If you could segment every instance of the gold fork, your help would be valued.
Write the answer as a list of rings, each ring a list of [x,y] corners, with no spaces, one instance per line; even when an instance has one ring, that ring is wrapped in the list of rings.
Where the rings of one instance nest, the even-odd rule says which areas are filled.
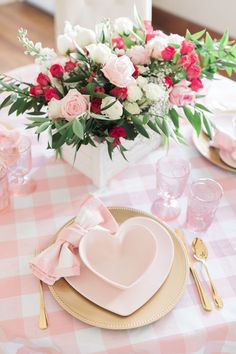
[[[48,320],[45,305],[44,295],[43,288],[43,284],[41,280],[39,280],[40,299],[39,316],[39,328],[43,330],[48,328]],[[37,255],[36,251],[35,254],[36,255]]]

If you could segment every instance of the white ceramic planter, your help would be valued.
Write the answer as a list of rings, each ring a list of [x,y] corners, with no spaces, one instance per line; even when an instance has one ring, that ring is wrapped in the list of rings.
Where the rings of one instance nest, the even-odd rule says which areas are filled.
[[[90,178],[97,187],[101,187],[107,184],[110,179],[123,170],[131,163],[137,162],[139,160],[156,148],[160,146],[161,142],[161,138],[157,133],[151,134],[151,138],[147,139],[142,136],[137,136],[134,141],[125,141],[124,145],[128,150],[125,154],[128,161],[123,158],[119,151],[114,151],[112,160],[111,161],[107,151],[107,144],[103,143],[95,147],[88,145],[82,145],[78,152],[74,165],[74,168],[78,170]],[[64,160],[73,166],[74,154],[74,149],[70,146],[65,145],[62,149],[62,155]]]

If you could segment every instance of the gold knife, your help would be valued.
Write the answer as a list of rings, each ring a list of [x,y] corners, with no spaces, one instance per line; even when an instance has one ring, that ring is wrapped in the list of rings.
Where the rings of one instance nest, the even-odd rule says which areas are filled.
[[[209,299],[202,285],[198,275],[194,267],[194,265],[193,261],[189,252],[188,246],[185,239],[183,232],[179,229],[176,229],[176,234],[182,242],[183,245],[186,251],[187,256],[190,270],[196,285],[201,302],[204,309],[204,310],[209,311],[213,310]]]

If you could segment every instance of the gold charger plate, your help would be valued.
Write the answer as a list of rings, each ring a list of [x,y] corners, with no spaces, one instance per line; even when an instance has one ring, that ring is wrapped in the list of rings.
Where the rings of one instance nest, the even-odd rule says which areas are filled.
[[[195,146],[200,153],[207,159],[215,165],[225,170],[236,173],[236,168],[234,168],[228,165],[222,161],[219,155],[218,149],[209,146],[209,137],[203,131],[198,137],[195,133],[193,136],[193,141]]]
[[[118,223],[123,223],[126,219],[137,216],[143,216],[153,219],[162,225],[170,234],[174,243],[174,258],[171,270],[165,282],[152,298],[140,308],[132,314],[126,317],[123,317],[108,311],[98,306],[84,297],[68,284],[64,278],[56,282],[53,286],[49,286],[50,291],[56,300],[62,307],[66,311],[78,319],[90,325],[102,328],[117,330],[121,330],[135,328],[147,325],[158,320],[172,310],[176,305],[180,299],[185,288],[189,270],[186,255],[182,245],[173,232],[166,224],[160,221],[150,214],[132,208],[110,207],[110,211]],[[63,227],[69,225],[73,219],[66,223]]]

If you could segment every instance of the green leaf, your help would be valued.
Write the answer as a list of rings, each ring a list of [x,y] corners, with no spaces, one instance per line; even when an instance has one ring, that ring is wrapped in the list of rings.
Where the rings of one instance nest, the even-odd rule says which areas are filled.
[[[10,115],[15,112],[18,108],[19,106],[19,102],[17,101],[19,100],[15,101],[12,105],[9,110],[8,115]]]
[[[150,120],[147,124],[149,127],[151,129],[157,133],[160,134],[161,133],[159,127],[158,127]]]
[[[91,117],[95,119],[102,120],[111,121],[112,119],[104,115],[94,114],[96,113],[91,112],[89,113],[90,117]]]
[[[82,123],[81,124],[80,120],[76,119],[74,119],[72,125],[73,131],[77,137],[78,136],[81,140],[84,138],[84,131]]]
[[[192,124],[192,123],[194,119],[194,115],[190,109],[186,106],[183,107],[183,108],[185,115],[191,124]]]
[[[199,135],[201,131],[201,114],[196,111],[195,111],[194,115],[194,119],[192,123],[193,126],[196,131],[197,135],[199,136]]]
[[[224,47],[228,44],[229,38],[229,32],[230,31],[226,30],[223,35],[220,41],[219,47],[220,49],[224,49]]]
[[[143,125],[138,124],[140,123],[136,123],[133,119],[133,122],[137,131],[142,135],[147,138],[149,138],[149,136],[147,132],[143,126]]]
[[[201,110],[205,111],[209,113],[212,113],[208,108],[203,105],[199,103],[196,103],[195,106],[196,107],[200,109]]]
[[[179,126],[179,115],[175,109],[173,108],[168,111],[170,112],[168,112],[171,119],[174,125],[178,130]]]
[[[203,123],[208,135],[211,140],[212,138],[212,125],[210,121],[208,119],[203,113],[202,115],[203,119]]]
[[[195,41],[195,40],[199,40],[204,34],[206,32],[205,28],[204,30],[202,30],[193,34],[191,34],[191,39]]]
[[[208,49],[212,49],[214,44],[214,42],[212,38],[208,32],[206,32],[206,36],[205,41],[207,50]]]
[[[36,133],[39,134],[46,130],[51,124],[51,121],[47,121],[45,122],[37,128]]]
[[[28,112],[28,115],[31,116],[42,116],[46,115],[46,112],[39,112],[35,111],[37,112]]]
[[[11,102],[12,96],[10,95],[6,97],[2,102],[0,106],[0,110],[1,109],[8,106],[13,102]]]

